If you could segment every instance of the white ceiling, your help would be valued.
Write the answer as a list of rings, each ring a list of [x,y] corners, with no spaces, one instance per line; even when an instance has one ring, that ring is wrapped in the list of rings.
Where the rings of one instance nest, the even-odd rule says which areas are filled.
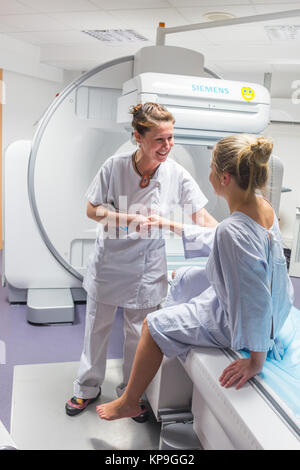
[[[134,53],[143,46],[155,44],[156,30],[159,21],[164,21],[168,27],[208,21],[203,18],[203,14],[214,11],[230,12],[238,17],[265,13],[269,13],[300,8],[300,1],[264,0],[109,0],[0,0],[0,33],[10,36],[16,40],[39,46],[41,50],[41,61],[46,64],[70,70],[87,70],[107,60]],[[248,71],[260,73],[280,71],[284,73],[291,73],[295,75],[295,79],[300,76],[300,40],[283,42],[271,41],[264,30],[264,25],[277,24],[300,25],[300,17],[269,22],[219,28],[167,35],[166,45],[184,46],[204,53],[206,65],[220,74],[227,76],[234,72],[244,73]],[[124,29],[135,29],[150,41],[143,43],[116,45],[104,44],[80,31],[87,29]]]

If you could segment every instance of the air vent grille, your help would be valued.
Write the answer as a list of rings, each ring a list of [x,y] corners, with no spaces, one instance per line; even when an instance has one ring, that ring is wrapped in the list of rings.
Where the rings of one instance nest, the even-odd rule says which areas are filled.
[[[111,29],[106,30],[83,30],[82,32],[89,35],[98,40],[103,42],[110,43],[125,43],[144,42],[149,40],[137,32],[133,30],[129,29],[116,29],[118,30]]]

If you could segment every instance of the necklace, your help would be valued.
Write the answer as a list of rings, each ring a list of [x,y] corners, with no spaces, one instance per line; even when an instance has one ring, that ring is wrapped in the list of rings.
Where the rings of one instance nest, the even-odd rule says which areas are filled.
[[[160,165],[160,163],[150,175],[149,172],[147,172],[141,173],[138,168],[136,160],[136,158],[137,150],[132,156],[135,169],[137,173],[141,176],[141,180],[139,184],[140,187],[143,188],[147,187],[149,184],[151,179]]]

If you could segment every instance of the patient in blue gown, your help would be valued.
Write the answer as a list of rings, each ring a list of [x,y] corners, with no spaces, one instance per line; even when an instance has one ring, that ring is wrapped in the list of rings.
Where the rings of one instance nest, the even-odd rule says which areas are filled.
[[[164,356],[185,358],[191,348],[197,346],[223,348],[230,347],[235,350],[247,350],[249,355],[232,363],[224,370],[219,379],[221,386],[240,388],[248,380],[262,370],[267,354],[280,358],[281,350],[278,335],[291,309],[293,301],[293,288],[288,275],[277,218],[270,204],[256,193],[266,185],[268,174],[268,162],[272,149],[272,142],[267,138],[244,134],[227,137],[218,142],[212,154],[210,181],[217,195],[226,199],[231,215],[214,229],[183,225],[164,219],[156,215],[149,217],[147,224],[169,229],[182,234],[186,258],[209,255],[206,268],[180,268],[176,273],[165,307],[148,315],[144,323],[142,335],[137,350],[129,382],[124,394],[117,400],[97,407],[99,417],[107,420],[137,416],[140,412],[139,399],[156,373]]]

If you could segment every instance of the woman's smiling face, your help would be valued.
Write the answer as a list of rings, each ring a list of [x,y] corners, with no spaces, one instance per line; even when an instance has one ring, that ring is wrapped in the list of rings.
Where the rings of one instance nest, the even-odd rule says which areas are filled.
[[[172,122],[162,122],[159,126],[151,128],[143,136],[136,131],[135,132],[135,136],[136,140],[140,145],[140,149],[145,156],[153,163],[159,164],[165,161],[171,149],[174,144],[173,127]]]

